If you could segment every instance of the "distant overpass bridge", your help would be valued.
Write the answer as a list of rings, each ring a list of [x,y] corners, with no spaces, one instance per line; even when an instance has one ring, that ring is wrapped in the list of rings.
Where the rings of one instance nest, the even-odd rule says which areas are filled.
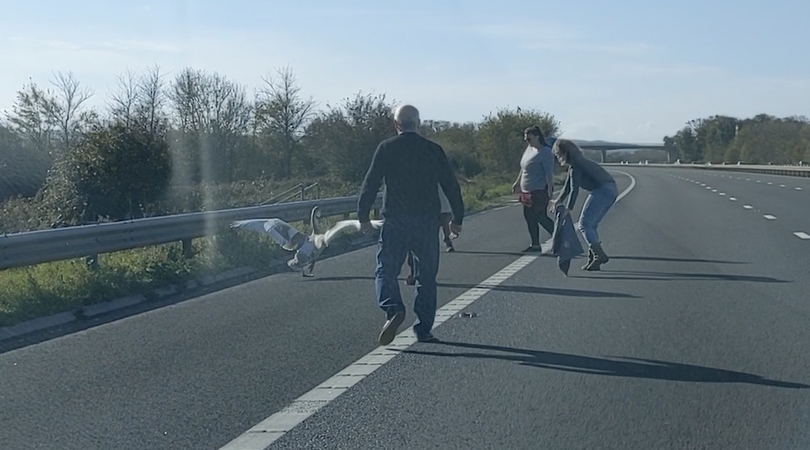
[[[579,141],[573,140],[580,148],[588,150],[597,150],[601,152],[601,162],[606,162],[607,151],[614,150],[658,150],[665,151],[667,158],[667,162],[671,164],[671,155],[667,152],[666,152],[663,144],[632,144],[608,142]]]

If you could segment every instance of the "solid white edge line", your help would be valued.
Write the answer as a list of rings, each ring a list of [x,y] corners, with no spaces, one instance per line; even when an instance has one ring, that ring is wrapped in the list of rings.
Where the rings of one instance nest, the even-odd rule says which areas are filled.
[[[221,450],[263,450],[326,405],[399,354],[403,350],[417,342],[412,328],[408,327],[397,335],[393,342],[387,346],[380,346],[300,397],[284,408],[268,417],[219,449]],[[535,256],[522,256],[477,286],[460,295],[437,310],[434,329],[522,269],[539,257]]]
[[[274,442],[370,374],[400,353],[396,350],[404,350],[417,341],[410,327],[399,333],[389,346],[380,346],[300,397],[287,406],[263,420],[218,450],[264,450]],[[538,256],[522,256],[483,282],[452,300],[437,310],[433,330],[437,327],[502,283],[535,260]],[[616,204],[636,187],[636,179],[627,172],[615,171],[629,177],[631,181],[630,185],[616,197]]]
[[[630,178],[630,185],[622,192],[618,195],[616,201],[613,203],[618,203],[622,199],[634,189],[636,185],[636,179],[630,174],[622,171],[614,170],[616,172],[624,175]]]

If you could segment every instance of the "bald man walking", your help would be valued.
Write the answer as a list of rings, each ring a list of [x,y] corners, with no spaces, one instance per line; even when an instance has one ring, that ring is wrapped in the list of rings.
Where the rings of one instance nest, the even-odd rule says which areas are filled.
[[[451,234],[461,234],[464,207],[460,188],[443,148],[439,145],[417,134],[420,121],[418,109],[410,105],[402,105],[394,112],[394,123],[398,135],[379,143],[361,187],[357,212],[363,233],[370,233],[372,229],[369,218],[370,210],[383,180],[386,186],[381,212],[385,220],[379,238],[375,276],[375,289],[379,306],[386,313],[386,321],[379,336],[379,345],[389,345],[406,315],[397,278],[408,253],[412,251],[420,263],[414,304],[416,319],[413,330],[419,342],[439,342],[431,333],[435,318],[437,295],[436,277],[438,270],[440,250],[439,237],[439,220],[441,208],[437,185],[444,191],[451,206],[453,218],[450,226]]]

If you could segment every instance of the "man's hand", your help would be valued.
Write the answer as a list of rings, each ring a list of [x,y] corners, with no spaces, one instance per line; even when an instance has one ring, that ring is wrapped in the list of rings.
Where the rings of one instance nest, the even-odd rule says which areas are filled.
[[[553,199],[549,201],[547,210],[549,214],[554,214],[556,207],[557,200],[555,199]]]
[[[373,233],[373,228],[370,222],[371,221],[361,221],[360,224],[360,232],[365,235],[369,235]]]
[[[461,233],[462,231],[462,225],[454,223],[450,223],[450,228],[451,234],[450,238],[453,239],[457,238]]]

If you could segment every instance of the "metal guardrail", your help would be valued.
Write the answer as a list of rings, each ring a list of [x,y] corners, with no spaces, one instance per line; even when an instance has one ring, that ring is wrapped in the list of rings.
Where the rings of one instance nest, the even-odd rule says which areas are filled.
[[[164,244],[178,241],[183,242],[184,252],[189,253],[192,239],[215,235],[228,227],[231,221],[255,218],[277,217],[290,222],[308,219],[313,207],[318,205],[322,216],[347,215],[357,210],[357,196],[302,201],[280,204],[191,213],[54,229],[0,235],[0,270],[62,260],[92,256],[100,254]],[[376,214],[381,206],[382,194],[378,195],[373,207]]]
[[[720,170],[755,173],[789,176],[806,177],[810,177],[810,166],[802,165],[789,166],[777,165],[757,165],[735,164],[689,164],[685,163],[677,164],[642,164],[602,163],[602,165],[609,166],[623,166],[661,168],[661,167],[670,168],[698,169],[705,170]]]

